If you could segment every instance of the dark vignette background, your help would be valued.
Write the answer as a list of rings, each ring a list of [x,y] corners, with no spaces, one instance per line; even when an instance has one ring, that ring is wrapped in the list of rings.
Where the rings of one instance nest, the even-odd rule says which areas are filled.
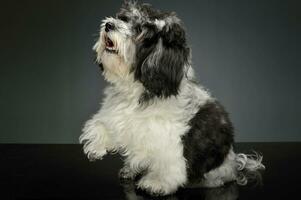
[[[236,141],[301,141],[301,107],[300,103],[301,95],[301,65],[300,58],[301,10],[299,0],[220,0],[193,1],[167,0],[146,1],[163,10],[175,10],[185,23],[189,40],[193,51],[193,62],[199,79],[227,108],[236,128]],[[98,108],[105,82],[100,75],[99,70],[93,62],[93,53],[91,49],[95,41],[101,19],[114,14],[120,6],[121,1],[111,0],[42,0],[14,0],[1,2],[0,11],[0,53],[1,57],[0,72],[0,143],[77,143],[82,125]]]

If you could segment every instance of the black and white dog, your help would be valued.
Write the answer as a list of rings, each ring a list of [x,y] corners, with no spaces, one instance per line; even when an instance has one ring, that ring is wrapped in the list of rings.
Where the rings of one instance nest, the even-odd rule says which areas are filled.
[[[85,124],[80,140],[89,159],[100,159],[109,152],[118,152],[125,157],[125,165],[120,171],[121,178],[134,179],[138,173],[143,176],[137,183],[137,187],[153,194],[165,195],[173,193],[180,187],[193,184],[204,187],[218,187],[229,181],[236,181],[242,184],[246,184],[246,178],[238,175],[240,171],[256,171],[265,167],[261,164],[262,157],[258,155],[235,154],[232,147],[233,141],[233,128],[227,113],[221,105],[201,86],[196,82],[190,60],[191,52],[186,40],[185,31],[181,21],[174,12],[164,12],[154,9],[149,5],[126,1],[115,18],[109,17],[103,20],[100,29],[100,36],[94,47],[97,54],[96,60],[102,69],[104,77],[111,84],[105,90],[105,96],[100,110]]]

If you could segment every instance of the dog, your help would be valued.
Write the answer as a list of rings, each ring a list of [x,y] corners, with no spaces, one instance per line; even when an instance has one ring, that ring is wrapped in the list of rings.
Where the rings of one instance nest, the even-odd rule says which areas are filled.
[[[124,158],[124,166],[119,173],[120,178],[134,180],[138,174],[141,178],[137,181],[136,187],[153,195],[168,195],[176,192],[178,188],[194,186],[203,187],[219,187],[230,181],[236,181],[240,184],[246,184],[249,178],[239,172],[256,172],[264,168],[261,155],[236,154],[233,149],[234,137],[232,124],[227,113],[219,102],[204,88],[197,82],[191,62],[191,51],[187,43],[184,27],[182,22],[174,12],[167,12],[154,9],[151,5],[139,3],[135,1],[126,1],[114,18],[109,16],[102,21],[98,40],[93,48],[96,53],[96,61],[99,65],[105,78],[110,84],[104,90],[105,95],[100,110],[89,120],[85,124],[79,140],[83,145],[84,152],[90,160],[101,159],[108,153],[120,153]]]

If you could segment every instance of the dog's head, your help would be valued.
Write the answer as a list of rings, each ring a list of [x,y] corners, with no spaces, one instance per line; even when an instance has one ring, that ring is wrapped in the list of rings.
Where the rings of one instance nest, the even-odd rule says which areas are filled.
[[[103,66],[103,72],[106,79],[111,82],[116,82],[122,80],[140,81],[144,87],[143,99],[150,99],[154,97],[160,97],[165,98],[178,94],[179,87],[185,73],[185,68],[189,61],[190,48],[187,46],[185,32],[181,22],[174,12],[164,12],[154,9],[149,4],[138,4],[137,2],[127,1],[123,5],[119,12],[116,14],[116,18],[108,17],[102,21],[99,40],[95,44],[94,49],[97,54],[97,62]]]

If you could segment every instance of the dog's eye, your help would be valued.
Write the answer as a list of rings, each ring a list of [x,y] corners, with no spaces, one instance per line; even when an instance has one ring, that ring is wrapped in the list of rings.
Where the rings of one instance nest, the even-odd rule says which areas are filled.
[[[122,20],[120,21],[128,22],[129,20],[130,19],[126,16],[122,15],[123,16],[118,16],[118,19]]]

